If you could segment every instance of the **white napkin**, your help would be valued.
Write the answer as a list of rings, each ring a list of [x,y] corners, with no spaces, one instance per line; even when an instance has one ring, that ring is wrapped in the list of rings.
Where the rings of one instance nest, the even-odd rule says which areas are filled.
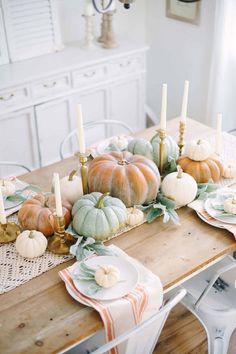
[[[103,321],[106,335],[106,341],[110,341],[133,327],[140,322],[150,317],[160,309],[163,301],[163,288],[160,279],[136,260],[130,257],[118,247],[113,245],[109,246],[116,255],[123,257],[133,264],[134,264],[139,272],[139,282],[136,288],[124,297],[113,301],[99,301],[88,298],[79,292],[74,285],[71,275],[73,270],[77,263],[59,272],[59,275],[69,288],[75,298],[80,302],[85,303],[92,307],[97,311],[98,311]],[[133,351],[136,354],[143,354],[149,339],[152,334],[149,329],[149,332],[144,332],[135,339],[132,344]],[[110,351],[113,353],[123,354],[125,343]],[[155,328],[153,332],[157,332]]]

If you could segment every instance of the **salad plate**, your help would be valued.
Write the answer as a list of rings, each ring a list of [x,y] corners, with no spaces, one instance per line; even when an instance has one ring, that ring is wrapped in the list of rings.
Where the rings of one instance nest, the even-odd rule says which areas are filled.
[[[236,224],[236,215],[226,213],[224,210],[223,205],[225,200],[231,197],[235,197],[235,193],[229,192],[223,194],[215,193],[211,196],[211,198],[206,199],[206,200],[204,205],[205,209],[210,216],[216,220],[220,221],[221,223],[230,224]]]
[[[99,266],[106,265],[111,265],[119,269],[120,273],[120,280],[113,286],[109,288],[103,288],[90,296],[89,292],[89,288],[90,282],[83,280],[79,280],[73,275],[73,281],[75,286],[81,293],[87,297],[98,300],[103,301],[109,301],[118,299],[126,295],[135,288],[139,280],[139,276],[137,268],[130,262],[122,257],[114,256],[98,256],[87,259],[84,263],[95,270],[99,268]],[[74,270],[76,273],[76,268]]]

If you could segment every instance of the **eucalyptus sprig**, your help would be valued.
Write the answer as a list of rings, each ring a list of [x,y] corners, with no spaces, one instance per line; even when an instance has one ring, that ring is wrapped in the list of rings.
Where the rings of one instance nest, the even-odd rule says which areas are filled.
[[[219,187],[218,185],[213,183],[213,181],[209,181],[208,183],[198,183],[198,190],[196,198],[198,200],[205,200],[211,196],[209,194],[216,191]]]
[[[163,223],[166,223],[170,221],[177,225],[180,225],[180,223],[178,215],[176,211],[175,212],[176,205],[174,201],[169,199],[166,197],[160,192],[157,195],[156,200],[155,200],[147,205],[146,206],[142,206],[142,205],[136,207],[138,208],[146,213],[146,218],[148,223],[150,223],[156,219],[158,217],[163,215]]]
[[[80,262],[74,270],[73,275],[72,274],[73,279],[78,280],[84,281],[88,282],[88,286],[86,291],[88,295],[92,295],[96,293],[101,290],[102,290],[102,286],[98,285],[95,279],[95,274],[96,270],[95,269],[90,267],[86,264],[84,262]]]
[[[31,185],[28,185],[22,189],[20,189],[16,190],[14,194],[6,197],[5,199],[10,202],[24,202],[27,198],[23,196],[23,193],[28,190],[30,191],[37,192],[37,193],[42,191],[41,190],[40,187],[33,185],[29,184]]]

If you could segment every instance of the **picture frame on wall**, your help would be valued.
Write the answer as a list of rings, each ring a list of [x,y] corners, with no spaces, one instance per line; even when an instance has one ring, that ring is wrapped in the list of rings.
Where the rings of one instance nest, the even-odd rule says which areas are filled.
[[[167,17],[181,21],[187,22],[193,24],[198,25],[200,21],[200,1],[195,2],[191,3],[187,3],[177,0],[166,0],[166,15]]]

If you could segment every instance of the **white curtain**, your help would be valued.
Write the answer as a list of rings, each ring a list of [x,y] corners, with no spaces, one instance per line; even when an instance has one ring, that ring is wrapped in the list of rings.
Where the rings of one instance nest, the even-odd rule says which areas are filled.
[[[216,123],[217,112],[222,112],[223,116],[223,129],[227,131],[236,127],[236,0],[216,0],[216,10],[214,36],[211,69],[210,75],[207,114],[208,123],[214,127]]]

